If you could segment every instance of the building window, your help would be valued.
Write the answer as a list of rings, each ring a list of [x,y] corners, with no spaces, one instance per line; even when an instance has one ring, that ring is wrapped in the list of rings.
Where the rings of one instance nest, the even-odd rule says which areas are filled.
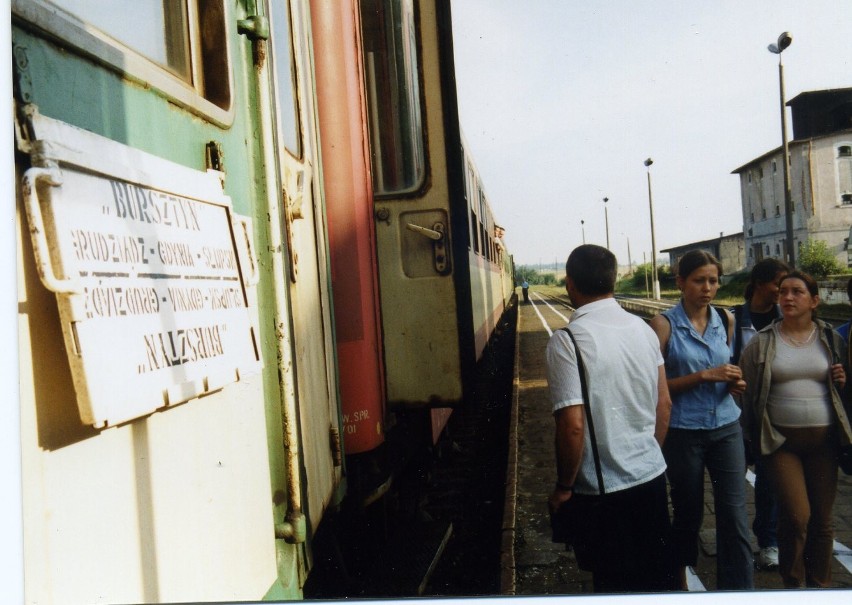
[[[775,207],[775,217],[780,216],[780,207],[781,206],[777,205]]]
[[[776,249],[775,251],[776,257],[781,255],[781,251],[780,244],[778,243],[776,243]]]
[[[837,157],[836,162],[837,168],[839,201],[841,205],[847,205],[852,204],[852,145],[842,145],[837,148]]]
[[[767,217],[766,209],[764,208],[761,209],[762,219],[766,219]]]
[[[775,160],[773,160],[771,165],[772,167],[772,171],[773,175],[777,173],[777,161]]]

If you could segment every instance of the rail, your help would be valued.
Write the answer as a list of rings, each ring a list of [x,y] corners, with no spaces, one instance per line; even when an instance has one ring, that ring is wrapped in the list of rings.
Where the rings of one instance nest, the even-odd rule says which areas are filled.
[[[624,309],[648,319],[675,305],[675,302],[660,300],[645,299],[622,296],[615,296],[619,303]],[[841,315],[832,315],[824,313],[820,313],[818,317],[832,326],[836,327],[849,320]],[[726,305],[717,305],[725,309]]]
[[[615,298],[624,309],[645,319],[649,319],[667,309],[673,307],[676,303],[675,301],[638,298],[616,294]],[[849,319],[841,315],[832,315],[820,311],[819,318],[836,328]],[[563,305],[573,310],[569,300],[567,294],[555,295],[551,293],[537,292],[537,293],[545,296],[552,301],[558,301]],[[728,308],[728,305],[715,305],[724,308]]]

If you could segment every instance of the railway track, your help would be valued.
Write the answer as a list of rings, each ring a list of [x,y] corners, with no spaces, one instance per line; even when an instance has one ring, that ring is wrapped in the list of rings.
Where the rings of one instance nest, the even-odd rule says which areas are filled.
[[[677,301],[657,300],[616,295],[616,299],[625,310],[648,319],[675,305]],[[566,293],[559,294],[545,291],[536,291],[536,294],[540,295],[552,304],[558,304],[572,312],[573,308]],[[818,317],[835,327],[847,321],[847,318],[839,315],[835,316],[821,312]],[[726,309],[729,305],[715,305]]]

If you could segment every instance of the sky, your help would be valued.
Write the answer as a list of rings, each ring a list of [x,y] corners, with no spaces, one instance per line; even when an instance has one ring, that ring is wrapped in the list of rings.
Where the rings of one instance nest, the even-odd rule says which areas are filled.
[[[787,101],[805,91],[852,87],[852,0],[717,0],[713,2],[606,0],[455,0],[452,5],[455,63],[461,123],[497,222],[506,228],[505,243],[518,264],[562,267],[570,251],[584,241],[606,246],[608,218],[610,247],[622,265],[651,260],[651,227],[646,158],[653,158],[650,172],[656,251],[681,245],[743,231],[738,177],[731,171],[781,145],[778,57],[766,48],[787,30],[794,41],[782,54]],[[787,109],[788,136],[792,140],[792,123]]]

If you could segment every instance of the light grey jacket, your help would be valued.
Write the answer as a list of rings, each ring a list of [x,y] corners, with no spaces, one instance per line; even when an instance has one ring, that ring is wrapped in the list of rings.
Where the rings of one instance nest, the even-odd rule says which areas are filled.
[[[771,324],[759,332],[749,342],[744,349],[739,362],[747,387],[741,398],[743,411],[741,419],[746,439],[750,439],[753,446],[759,445],[759,454],[764,455],[771,454],[784,443],[785,437],[770,423],[766,409],[772,378],[771,367],[776,351],[776,333]],[[831,380],[831,375],[827,371],[826,378],[840,432],[840,442],[842,446],[852,444],[852,428],[843,406],[842,394],[837,391]],[[847,365],[847,346],[843,339],[832,329],[831,333],[839,360],[843,364],[847,374],[847,381],[851,379]],[[820,339],[829,354],[830,348],[824,329],[827,325],[820,320],[815,319]]]

